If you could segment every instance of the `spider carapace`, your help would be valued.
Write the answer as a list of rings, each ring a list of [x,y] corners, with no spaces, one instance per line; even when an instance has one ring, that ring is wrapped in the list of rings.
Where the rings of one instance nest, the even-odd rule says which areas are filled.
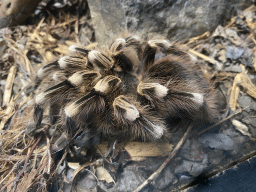
[[[205,79],[200,67],[198,67],[196,58],[182,50],[177,48],[168,41],[163,39],[157,39],[144,42],[134,36],[116,39],[108,48],[96,50],[91,50],[78,46],[73,45],[69,49],[70,55],[63,57],[56,61],[45,66],[38,71],[35,84],[36,88],[46,77],[51,82],[48,88],[37,95],[35,101],[34,120],[38,127],[41,123],[45,109],[48,105],[50,116],[57,118],[51,118],[52,125],[58,121],[62,121],[64,126],[70,129],[77,127],[87,130],[92,130],[105,135],[113,135],[121,133],[135,139],[139,138],[143,140],[158,140],[168,136],[169,128],[168,122],[178,119],[187,119],[193,121],[198,121],[213,122],[218,120],[219,112],[216,102],[217,93]]]

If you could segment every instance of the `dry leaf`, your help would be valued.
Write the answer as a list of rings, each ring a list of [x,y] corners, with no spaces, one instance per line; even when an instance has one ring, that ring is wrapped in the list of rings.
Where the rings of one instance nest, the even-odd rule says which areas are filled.
[[[233,119],[231,121],[234,126],[235,126],[236,130],[237,130],[244,135],[246,135],[250,137],[251,139],[252,136],[249,132],[249,128],[244,124],[237,120]]]
[[[68,161],[68,166],[71,168],[75,170],[79,168],[80,168],[80,167],[79,163],[69,162]]]
[[[96,169],[96,173],[98,180],[105,181],[108,183],[112,183],[111,182],[115,183],[114,179],[112,177],[109,173],[105,168],[101,166],[97,166]]]
[[[94,164],[90,162],[88,162],[86,163],[85,164],[80,166],[76,169],[75,170],[74,174],[73,175],[72,181],[75,179],[76,175],[86,167],[90,165],[90,164]]]
[[[147,157],[151,157],[164,156],[168,155],[173,148],[173,145],[168,143],[163,143],[149,142],[145,143],[141,142],[129,142],[125,147],[125,149],[130,155],[134,161],[139,161],[143,160]],[[105,154],[108,150],[108,144],[106,143],[102,143],[98,145],[97,148],[102,154]]]
[[[239,79],[241,83],[241,84],[244,88],[247,94],[254,98],[255,100],[256,98],[256,88],[254,84],[252,82],[250,78],[247,73],[243,72],[239,74],[238,74],[240,79]]]

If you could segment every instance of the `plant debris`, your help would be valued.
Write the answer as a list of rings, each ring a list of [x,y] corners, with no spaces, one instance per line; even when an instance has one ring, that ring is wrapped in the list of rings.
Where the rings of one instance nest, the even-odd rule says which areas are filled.
[[[192,38],[182,46],[201,60],[202,67],[219,86],[220,90],[228,101],[230,110],[224,109],[229,116],[219,123],[203,130],[191,130],[192,138],[183,139],[177,146],[178,141],[183,137],[185,130],[181,129],[174,133],[171,141],[155,143],[129,142],[120,146],[112,143],[112,152],[110,142],[101,142],[96,138],[92,139],[85,136],[74,142],[80,142],[81,146],[67,146],[67,133],[57,125],[49,126],[49,117],[45,117],[39,130],[33,126],[33,106],[35,93],[31,86],[37,71],[45,64],[53,61],[67,54],[69,45],[82,45],[88,48],[97,47],[91,22],[88,7],[80,0],[58,2],[51,4],[45,0],[38,7],[35,25],[24,25],[0,30],[0,42],[1,82],[0,97],[1,101],[0,116],[0,191],[53,191],[74,189],[98,191],[119,191],[131,189],[137,191],[145,191],[150,187],[164,191],[168,191],[188,188],[195,177],[203,173],[211,175],[212,170],[218,170],[220,165],[224,167],[230,162],[254,155],[255,148],[256,128],[255,118],[256,112],[256,78],[255,74],[256,66],[255,32],[256,22],[256,7],[252,6],[244,11],[238,16],[233,18],[226,27],[220,26],[212,33],[208,32],[200,36]],[[92,153],[82,145],[89,140],[96,147]],[[38,17],[43,14],[44,18]],[[128,182],[134,180],[133,184]]]

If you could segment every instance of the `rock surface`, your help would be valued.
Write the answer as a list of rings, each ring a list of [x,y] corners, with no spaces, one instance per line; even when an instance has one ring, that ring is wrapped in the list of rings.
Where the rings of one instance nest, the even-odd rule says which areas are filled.
[[[96,39],[101,45],[104,41],[104,44],[111,42],[111,40],[121,32],[128,31],[133,33],[137,33],[145,37],[155,36],[157,34],[172,40],[182,40],[202,34],[207,31],[212,31],[220,24],[222,24],[233,16],[237,10],[246,8],[253,3],[249,0],[236,0],[232,1],[226,0],[200,0],[202,1],[194,0],[155,0],[147,1],[143,0],[139,1],[131,0],[88,0],[94,27],[96,34]]]
[[[34,10],[41,0],[1,0],[0,9],[0,29],[5,27],[12,26],[22,23]]]

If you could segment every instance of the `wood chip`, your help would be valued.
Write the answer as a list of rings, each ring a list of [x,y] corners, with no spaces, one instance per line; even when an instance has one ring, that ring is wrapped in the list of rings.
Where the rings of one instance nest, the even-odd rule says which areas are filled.
[[[241,82],[241,84],[244,88],[247,94],[254,98],[255,100],[256,98],[256,88],[254,84],[252,82],[250,78],[247,73],[243,72],[243,73],[238,74]]]
[[[114,179],[112,177],[109,173],[105,168],[101,166],[97,166],[96,169],[96,175],[98,178],[98,180],[105,181],[108,183],[112,183],[111,182],[115,183]]]
[[[16,76],[17,70],[17,66],[12,66],[10,69],[6,82],[6,83],[3,99],[3,106],[9,105],[7,104],[9,103],[11,98],[12,90],[13,85],[15,76]]]
[[[236,130],[237,130],[244,135],[246,135],[250,137],[251,139],[252,137],[253,136],[249,133],[249,129],[246,125],[239,121],[235,119],[232,119],[231,121],[234,126],[235,126]]]
[[[79,163],[72,162],[68,162],[68,166],[73,169],[75,170],[79,168],[80,168],[80,167]]]
[[[163,143],[149,142],[145,143],[141,142],[129,142],[125,147],[125,149],[130,155],[134,161],[139,161],[143,160],[148,157],[167,156],[173,148],[173,145],[168,143]],[[104,143],[106,142],[99,144],[97,147],[98,150],[103,154],[107,153],[108,149],[108,143]]]
[[[237,110],[236,109],[237,101],[239,94],[240,90],[240,86],[242,86],[247,94],[256,99],[256,88],[254,84],[253,84],[244,67],[244,66],[241,65],[244,71],[238,74],[237,74],[234,80],[231,92],[230,101],[230,106],[233,111]]]
[[[233,85],[231,91],[229,104],[231,109],[234,111],[236,111],[237,103],[238,95],[239,97],[240,88],[238,84],[240,81],[239,82],[240,78],[238,75],[237,75],[234,80]]]

